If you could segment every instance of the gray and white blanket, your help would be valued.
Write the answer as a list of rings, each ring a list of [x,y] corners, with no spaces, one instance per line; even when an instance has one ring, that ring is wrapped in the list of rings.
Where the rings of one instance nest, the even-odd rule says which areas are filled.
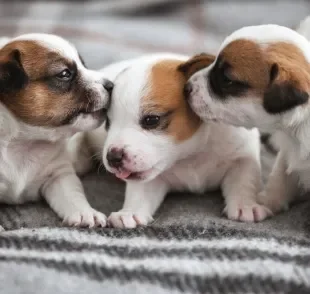
[[[310,293],[310,202],[295,204],[289,211],[258,224],[247,224],[229,221],[221,216],[223,202],[219,194],[196,195],[183,193],[170,195],[158,212],[152,226],[130,230],[100,229],[70,229],[61,227],[61,223],[45,203],[30,204],[22,206],[0,206],[0,224],[3,228],[0,233],[0,293],[47,293],[131,293]],[[6,1],[0,2],[0,35],[12,36],[27,32],[44,32],[58,34],[74,42],[90,67],[99,68],[111,62],[152,52],[167,51],[192,54],[204,51],[215,52],[225,35],[242,26],[263,23],[274,23],[295,27],[301,19],[310,13],[310,4],[305,1],[240,1],[120,0],[100,1]],[[82,179],[91,205],[107,214],[120,208],[123,200],[124,185],[116,179],[102,171],[96,171]],[[263,152],[262,157],[266,177],[273,160],[270,154]]]

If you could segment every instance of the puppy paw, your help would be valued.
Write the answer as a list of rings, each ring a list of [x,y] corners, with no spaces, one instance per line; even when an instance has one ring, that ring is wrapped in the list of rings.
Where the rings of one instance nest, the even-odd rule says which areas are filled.
[[[278,213],[282,211],[287,211],[289,208],[289,204],[280,197],[273,197],[265,193],[267,192],[263,190],[258,195],[257,199],[259,204],[260,204],[266,207],[271,210],[274,214]],[[272,194],[275,195],[277,195],[277,193]],[[281,195],[281,193],[278,194]]]
[[[224,210],[224,212],[227,216],[229,219],[237,221],[248,222],[258,222],[263,220],[270,216],[272,216],[272,214],[271,210],[266,207],[255,202],[254,202],[250,204],[239,204],[241,205],[235,204],[227,205]]]
[[[135,228],[138,226],[145,226],[150,223],[153,219],[150,215],[143,213],[139,212],[135,212],[128,210],[122,210],[120,211],[111,213],[111,214],[108,219],[108,222],[111,227],[120,228]]]
[[[106,227],[107,223],[107,219],[105,215],[102,213],[91,208],[80,211],[77,211],[65,217],[63,221],[63,224],[67,226],[82,227],[90,227],[88,228],[97,227]]]

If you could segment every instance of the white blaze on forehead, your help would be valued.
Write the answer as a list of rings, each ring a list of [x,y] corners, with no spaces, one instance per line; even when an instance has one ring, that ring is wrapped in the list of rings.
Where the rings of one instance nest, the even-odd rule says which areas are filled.
[[[310,44],[308,40],[303,36],[299,34],[295,31],[286,27],[281,26],[277,25],[270,24],[268,25],[264,25],[252,26],[244,27],[236,31],[226,38],[220,47],[219,52],[220,52],[230,43],[236,40],[241,39],[245,39],[254,41],[261,45],[267,45],[271,43],[284,42],[290,43],[295,45],[302,50],[306,59],[310,61]]]
[[[146,55],[133,60],[133,63],[126,68],[122,68],[114,81],[115,85],[113,91],[110,112],[113,117],[118,118],[122,121],[128,120],[137,121],[140,115],[142,98],[151,90],[151,71],[154,64],[166,59],[176,59],[185,60],[189,57],[170,53],[158,53],[160,54]]]
[[[114,120],[115,119],[119,121],[119,122],[123,121],[136,121],[139,117],[140,113],[141,101],[144,94],[147,90],[147,88],[150,72],[150,66],[145,63],[143,67],[142,64],[136,66],[134,65],[125,70],[116,78],[114,87],[112,95],[112,102],[110,110]]]
[[[66,40],[58,36],[50,34],[40,34],[34,33],[36,34],[25,34],[12,39],[11,42],[16,41],[34,41],[44,47],[57,52],[62,56],[66,58],[78,61],[80,60],[78,53],[75,47]]]

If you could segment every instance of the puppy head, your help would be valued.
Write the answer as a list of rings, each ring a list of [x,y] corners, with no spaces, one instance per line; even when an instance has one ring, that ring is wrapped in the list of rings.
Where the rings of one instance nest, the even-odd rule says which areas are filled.
[[[118,177],[127,180],[139,180],[146,181],[151,180],[170,167],[186,152],[186,144],[200,126],[201,122],[191,109],[184,98],[183,89],[186,81],[184,75],[177,69],[184,60],[170,57],[149,57],[149,60],[141,59],[128,68],[116,78],[110,107],[107,120],[108,133],[103,153],[103,160],[107,169]]]
[[[248,127],[258,127],[262,129],[278,128],[284,121],[294,125],[303,119],[309,111],[308,93],[310,89],[310,69],[309,65],[310,55],[310,45],[306,39],[290,29],[274,25],[264,25],[244,28],[235,32],[224,41],[214,62],[190,77],[187,87],[191,88],[191,92],[188,96],[191,105],[197,114],[203,119],[216,119],[231,124]]]
[[[53,35],[37,34],[30,34],[21,36],[6,43],[0,50],[0,101],[14,116],[20,122],[35,127],[43,127],[47,129],[62,129],[66,128],[75,131],[89,130],[100,125],[105,118],[106,109],[108,105],[113,84],[104,78],[101,73],[86,69],[84,64],[75,48],[62,38]]]

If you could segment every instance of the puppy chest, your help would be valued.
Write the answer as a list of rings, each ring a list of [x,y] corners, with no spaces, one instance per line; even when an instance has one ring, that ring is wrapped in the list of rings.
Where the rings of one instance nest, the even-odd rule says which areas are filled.
[[[21,203],[26,200],[35,200],[38,196],[38,191],[43,181],[46,162],[46,150],[41,150],[38,146],[28,145],[30,146],[24,145],[13,145],[8,148],[2,150],[0,157],[0,201],[10,203]],[[1,184],[2,186],[2,192],[1,189]]]
[[[228,168],[228,162],[217,160],[211,159],[204,156],[200,156],[200,157],[190,160],[183,161],[170,170],[165,174],[165,178],[171,187],[172,190],[181,191],[189,191],[199,193],[210,190],[214,190],[219,188],[223,178]]]

